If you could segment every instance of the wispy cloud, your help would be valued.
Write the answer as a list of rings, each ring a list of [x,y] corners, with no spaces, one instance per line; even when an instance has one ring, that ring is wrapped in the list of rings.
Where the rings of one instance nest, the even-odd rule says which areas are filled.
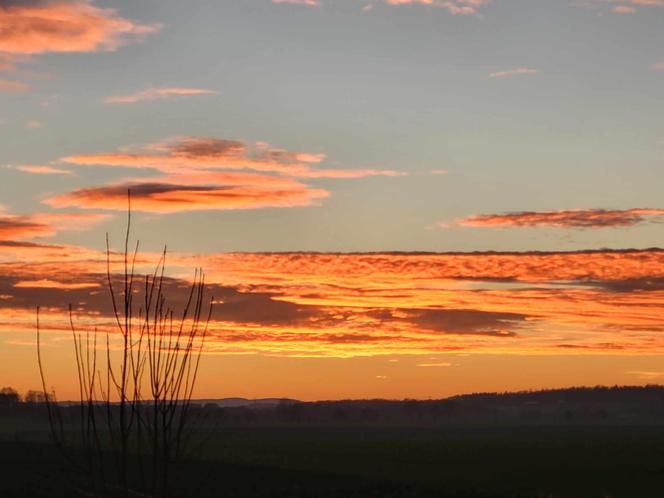
[[[298,5],[315,6],[319,6],[320,4],[319,0],[272,0],[272,3],[279,4],[289,4]]]
[[[585,209],[537,212],[528,211],[499,214],[485,214],[470,217],[457,221],[457,225],[473,227],[535,227],[546,226],[560,228],[609,228],[634,226],[664,216],[664,209],[637,208],[624,210],[596,209]]]
[[[664,71],[664,60],[654,63],[651,67],[652,69],[658,71]]]
[[[618,5],[611,8],[612,12],[622,14],[632,14],[636,12],[636,8],[632,6],[626,5]]]
[[[12,80],[0,79],[0,91],[4,92],[19,93],[25,93],[30,91],[31,89],[30,85],[20,81]]]
[[[572,2],[572,6],[599,9],[607,8],[612,12],[618,14],[632,14],[642,7],[664,7],[664,0],[577,0]]]
[[[445,9],[451,13],[457,15],[474,15],[478,13],[480,7],[490,2],[490,0],[405,0],[382,0],[387,4],[396,6],[405,5],[422,5]]]
[[[175,87],[165,87],[163,88],[150,88],[133,94],[118,96],[112,96],[104,99],[104,103],[115,104],[131,104],[146,101],[150,101],[181,97],[218,94],[218,92],[212,90],[199,88]]]
[[[490,77],[494,78],[503,77],[508,77],[522,75],[531,75],[539,73],[536,69],[521,67],[512,69],[494,72],[490,73]]]
[[[370,176],[399,176],[403,174],[390,170],[366,169],[357,169],[349,170],[316,168],[312,166],[322,162],[325,158],[324,154],[290,151],[276,148],[261,142],[252,144],[241,141],[220,138],[198,137],[178,137],[142,147],[135,152],[116,152],[97,154],[80,154],[62,158],[60,162],[79,165],[119,167],[139,169],[152,169],[171,174],[210,170],[235,170],[246,169],[263,172],[268,172],[303,178],[354,178]]]
[[[627,374],[632,375],[637,377],[643,381],[661,381],[664,377],[664,371],[628,371]]]
[[[444,9],[455,15],[473,15],[478,14],[480,7],[489,3],[492,0],[376,0],[376,1],[395,6],[420,5]],[[272,3],[279,4],[286,4],[303,5],[315,7],[323,3],[319,0],[272,0]],[[371,11],[374,7],[374,3],[368,3],[361,8],[365,12]]]
[[[51,166],[45,165],[20,165],[15,167],[15,169],[23,172],[35,174],[50,175],[70,175],[74,173],[70,170],[68,170]]]

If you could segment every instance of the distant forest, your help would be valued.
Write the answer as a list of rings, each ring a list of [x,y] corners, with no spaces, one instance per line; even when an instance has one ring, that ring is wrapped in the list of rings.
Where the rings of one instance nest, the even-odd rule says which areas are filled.
[[[384,400],[378,399],[305,402],[288,399],[272,399],[250,400],[240,398],[194,401],[192,422],[203,425],[236,426],[269,426],[292,425],[327,426],[366,425],[405,426],[533,424],[554,425],[599,423],[627,425],[636,424],[664,424],[664,385],[644,386],[584,387],[549,390],[497,393],[479,393],[463,395],[437,400]],[[31,391],[22,396],[11,388],[3,388],[0,392],[0,417],[20,416],[38,419],[45,413],[43,393]],[[62,412],[75,414],[78,404],[69,402],[60,404]]]

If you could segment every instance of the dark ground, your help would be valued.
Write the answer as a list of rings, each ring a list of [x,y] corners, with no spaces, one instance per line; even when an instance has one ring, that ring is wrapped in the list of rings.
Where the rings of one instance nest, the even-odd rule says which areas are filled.
[[[177,485],[172,498],[403,498],[417,497],[498,498],[664,498],[664,386],[642,387],[588,388],[504,394],[479,394],[432,401],[395,401],[373,400],[303,403],[286,400],[271,405],[226,407],[212,399],[198,405],[192,413],[195,448],[180,474],[170,480]],[[34,403],[5,404],[0,410],[0,498],[74,498],[87,483],[85,477],[75,472],[48,441],[45,406]],[[78,407],[62,405],[64,414],[77,421]]]
[[[446,428],[290,427],[220,428],[194,460],[190,460],[180,483],[185,490],[181,495],[188,498],[301,497],[446,497],[639,498],[664,496],[664,426],[639,427],[595,426],[553,427]],[[77,495],[75,489],[84,483],[82,477],[74,474],[55,449],[44,443],[29,442],[5,435],[0,442],[0,497],[70,498]]]

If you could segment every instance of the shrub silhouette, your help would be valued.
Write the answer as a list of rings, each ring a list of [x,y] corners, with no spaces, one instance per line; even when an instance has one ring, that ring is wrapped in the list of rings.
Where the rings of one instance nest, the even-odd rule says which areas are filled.
[[[182,308],[177,312],[171,306],[166,291],[165,269],[167,252],[165,248],[153,272],[142,276],[136,272],[139,250],[139,242],[130,252],[131,221],[131,193],[128,191],[128,211],[123,253],[117,255],[111,252],[108,233],[106,237],[106,276],[116,335],[107,329],[101,333],[97,328],[81,331],[77,328],[71,304],[69,308],[69,320],[75,353],[79,394],[78,416],[73,423],[76,435],[67,430],[68,424],[63,421],[62,408],[55,402],[55,394],[43,395],[47,406],[52,438],[58,447],[72,451],[84,451],[84,464],[78,467],[90,476],[90,489],[85,492],[94,496],[149,496],[153,498],[168,498],[171,494],[171,481],[178,468],[187,440],[191,402],[212,310],[213,299],[206,299],[204,273],[197,269]],[[44,394],[48,392],[45,373],[42,362],[39,314],[37,309],[37,337],[38,361]],[[112,273],[113,263],[117,256],[123,272],[119,278]]]

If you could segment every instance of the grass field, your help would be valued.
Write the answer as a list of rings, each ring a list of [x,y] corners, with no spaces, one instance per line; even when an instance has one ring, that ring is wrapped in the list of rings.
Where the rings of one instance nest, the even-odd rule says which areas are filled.
[[[435,429],[361,428],[251,428],[219,429],[187,464],[186,470],[179,482],[181,497],[426,497],[447,496],[454,497],[631,498],[661,498],[664,494],[664,427],[548,427]],[[44,497],[55,498],[76,496],[75,489],[84,485],[83,477],[72,472],[55,449],[46,444],[5,438],[0,444],[0,463],[4,476],[0,485],[0,497]]]

